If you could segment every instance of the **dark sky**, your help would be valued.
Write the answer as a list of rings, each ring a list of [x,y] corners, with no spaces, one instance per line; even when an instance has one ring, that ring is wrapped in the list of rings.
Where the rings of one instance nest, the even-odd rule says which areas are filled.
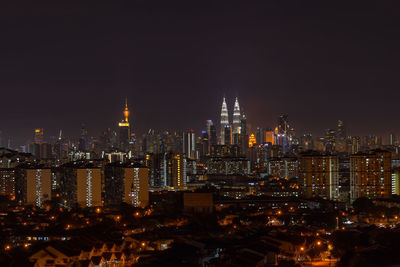
[[[78,135],[81,123],[86,123],[90,135],[96,135],[106,127],[114,127],[121,118],[124,98],[128,97],[135,131],[141,133],[149,128],[162,129],[202,129],[206,119],[219,120],[220,105],[224,94],[228,97],[228,105],[232,110],[234,97],[238,96],[251,126],[274,126],[278,114],[287,112],[298,133],[310,131],[318,135],[326,128],[335,126],[338,119],[344,120],[351,134],[386,134],[391,131],[400,133],[399,117],[400,5],[398,1],[157,1],[3,1],[0,5],[0,48],[1,128],[4,136],[11,136],[16,144],[32,137],[32,128],[43,127],[47,136],[55,135],[60,128],[69,136]]]

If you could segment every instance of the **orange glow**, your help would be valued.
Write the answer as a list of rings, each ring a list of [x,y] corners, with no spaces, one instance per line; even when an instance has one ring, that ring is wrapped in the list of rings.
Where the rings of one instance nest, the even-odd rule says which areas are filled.
[[[254,134],[251,134],[249,138],[249,147],[253,147],[254,145],[255,143],[256,145],[256,139]]]
[[[274,132],[272,131],[266,131],[265,134],[265,142],[270,143],[273,145],[274,145]]]
[[[125,122],[128,122],[128,118],[130,113],[127,105],[127,99],[126,97],[125,108],[123,112],[124,118],[125,118]]]

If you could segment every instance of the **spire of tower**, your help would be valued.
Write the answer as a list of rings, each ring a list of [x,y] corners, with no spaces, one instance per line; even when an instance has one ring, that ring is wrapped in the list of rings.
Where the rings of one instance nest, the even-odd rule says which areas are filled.
[[[127,98],[126,96],[125,103],[125,108],[123,112],[124,118],[125,118],[125,122],[128,122],[130,111],[129,113]]]
[[[223,125],[229,124],[228,115],[228,111],[225,97],[224,96],[221,110],[221,124],[225,124]]]
[[[237,97],[236,97],[234,106],[233,121],[233,134],[240,133],[241,121],[241,116],[239,102]]]
[[[225,136],[225,126],[228,126],[229,124],[229,119],[228,110],[225,97],[223,97],[223,101],[221,111],[220,131],[220,143],[223,144],[224,144]]]

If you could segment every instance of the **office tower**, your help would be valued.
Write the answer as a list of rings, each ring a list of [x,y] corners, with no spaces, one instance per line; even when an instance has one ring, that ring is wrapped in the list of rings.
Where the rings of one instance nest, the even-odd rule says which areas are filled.
[[[86,129],[84,124],[82,124],[81,129],[81,134],[78,143],[78,150],[83,152],[87,151],[89,146],[88,141],[88,133]]]
[[[302,135],[300,139],[300,143],[303,151],[311,150],[314,149],[314,145],[313,138],[311,133],[307,133]]]
[[[265,131],[265,142],[267,143],[271,143],[273,146],[275,143],[275,135],[274,130],[273,132],[270,128],[270,130]]]
[[[361,140],[359,136],[353,136],[352,138],[351,136],[350,145],[350,151],[348,151],[352,154],[355,154],[359,152],[360,150],[361,152]]]
[[[200,150],[199,148],[200,154],[200,158],[202,158],[207,155],[208,155],[210,150],[209,133],[208,135],[207,131],[202,131],[202,134],[200,142]]]
[[[36,157],[36,158],[40,158],[41,154],[40,156],[40,144],[34,143],[28,145],[28,153],[29,153]]]
[[[212,120],[207,120],[206,123],[206,129],[208,136],[208,151],[210,151],[212,145],[216,145],[217,143],[217,137],[215,125],[213,124]]]
[[[217,133],[215,125],[211,125],[210,128],[210,134],[209,138],[210,146],[215,145],[217,145],[218,141],[217,143]]]
[[[145,152],[148,153],[159,153],[159,140],[158,136],[153,129],[149,129],[149,130],[145,138]]]
[[[246,154],[247,156],[249,145],[248,147],[249,141],[249,137],[247,131],[247,120],[245,114],[243,113],[241,117],[241,125],[239,139],[238,145],[239,145],[241,151],[241,155],[245,156]]]
[[[51,200],[51,172],[50,168],[45,168],[41,166],[21,165],[16,168],[15,177],[15,193],[16,199],[19,204],[26,205],[33,205],[39,207],[43,207],[46,201]]]
[[[382,147],[382,138],[378,136],[374,135],[370,135],[366,136],[363,136],[361,142],[361,150],[367,150],[378,149]]]
[[[119,133],[118,137],[119,147],[123,150],[127,149],[128,146],[130,142],[131,136],[131,132],[129,120],[130,111],[129,111],[127,103],[127,98],[125,102],[125,107],[123,113],[124,119],[118,124],[119,128]]]
[[[42,144],[44,141],[44,129],[42,128],[38,128],[34,130],[34,143],[37,144]]]
[[[323,155],[316,151],[310,151],[299,154],[299,186],[302,195],[308,198],[315,197],[320,197],[331,200],[337,200],[339,197],[339,179],[338,168],[339,164],[338,157],[333,155]]]
[[[53,158],[53,155],[52,148],[51,144],[47,143],[42,143],[40,146],[40,158],[43,159],[49,159]]]
[[[224,134],[224,144],[227,145],[231,145],[232,143],[232,129],[231,125],[225,125]]]
[[[105,204],[108,206],[118,206],[123,202],[138,207],[145,208],[149,203],[149,169],[138,164],[130,163],[114,162],[105,166]]]
[[[353,154],[350,158],[350,196],[352,201],[360,197],[367,197],[372,199],[377,198],[386,198],[391,196],[392,184],[391,157],[391,153],[383,150],[371,150],[364,153]]]
[[[339,152],[346,152],[347,150],[346,144],[347,146],[346,139],[346,132],[345,127],[343,121],[339,120],[338,123],[336,134],[336,150]]]
[[[324,139],[324,143],[325,151],[328,152],[332,152],[336,151],[336,131],[333,129],[327,129],[325,135]]]
[[[288,116],[287,114],[282,114],[279,116],[278,123],[278,130],[280,134],[287,134],[289,129]]]
[[[187,158],[194,159],[196,158],[196,150],[195,146],[196,142],[195,137],[195,133],[193,129],[188,130],[190,131],[184,132],[183,137],[183,151],[185,154]]]
[[[247,119],[244,113],[243,113],[240,119],[241,126],[240,127],[240,134],[245,135],[247,134]]]
[[[54,155],[57,160],[64,158],[64,141],[62,137],[62,130],[60,130],[59,136],[54,145],[53,144],[53,149]]]
[[[389,138],[389,145],[393,146],[396,140],[395,141],[395,137],[393,133],[390,133]]]
[[[226,126],[229,126],[229,122],[228,111],[225,97],[224,96],[221,110],[220,133],[220,142],[223,146],[225,143],[225,130]]]
[[[101,196],[102,190],[102,183],[101,168],[90,163],[71,162],[60,166],[60,185],[61,199],[63,200],[63,204],[68,207],[74,207],[77,205],[84,208],[98,206],[102,206],[102,200]]]
[[[232,132],[233,136],[235,134],[240,134],[241,132],[241,115],[239,103],[238,98],[236,97],[234,105],[233,118],[233,122],[232,126],[233,126]]]
[[[264,143],[265,139],[265,132],[263,128],[259,127],[257,127],[256,130],[256,143],[259,144],[260,144]]]

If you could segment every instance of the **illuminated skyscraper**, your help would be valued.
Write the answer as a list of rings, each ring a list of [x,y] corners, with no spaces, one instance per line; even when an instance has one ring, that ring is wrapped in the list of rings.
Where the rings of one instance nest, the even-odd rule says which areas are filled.
[[[278,121],[279,132],[280,134],[284,134],[286,135],[289,129],[288,119],[288,115],[286,114],[281,114]]]
[[[208,153],[211,149],[211,146],[217,144],[217,139],[216,130],[214,125],[212,121],[213,120],[207,120],[206,123],[206,129],[208,137],[208,149],[207,147]]]
[[[38,128],[34,130],[34,143],[37,144],[42,144],[44,141],[44,129],[42,128]]]
[[[239,102],[237,97],[235,100],[234,108],[233,119],[233,134],[240,134],[241,132],[241,116]]]
[[[117,206],[124,202],[132,205],[136,207],[144,207],[148,205],[149,201],[149,182],[148,178],[149,174],[149,169],[134,163],[129,163],[115,162],[105,166],[105,204],[108,206]]]
[[[332,155],[324,155],[314,151],[308,151],[299,155],[299,184],[301,195],[302,195],[308,198],[315,197],[320,197],[331,200],[337,200],[339,197],[339,185],[338,156]]]
[[[173,155],[170,163],[171,169],[172,174],[170,178],[169,185],[177,189],[180,189],[186,186],[186,159],[182,153],[177,153]]]
[[[191,129],[183,134],[183,146],[184,152],[186,156],[187,157],[191,159],[195,159],[196,153],[195,144],[196,146],[195,133],[193,129]]]
[[[128,108],[127,101],[127,99],[126,98],[125,104],[125,108],[123,112],[124,119],[118,124],[119,128],[119,144],[121,149],[126,149],[130,141],[130,137],[131,135],[129,119],[130,112]]]
[[[100,167],[93,164],[87,164],[83,162],[76,164],[76,162],[71,162],[61,166],[59,171],[61,199],[62,199],[64,205],[70,207],[74,207],[78,205],[83,208],[87,207],[102,206],[102,171]]]
[[[88,147],[89,147],[88,140],[88,131],[86,129],[84,124],[82,124],[81,131],[81,135],[79,139],[78,147],[79,151],[87,151]]]
[[[391,196],[392,190],[392,181],[391,158],[391,152],[380,150],[372,150],[367,152],[355,154],[350,156],[350,196],[352,201],[360,197],[377,198],[387,198]]]
[[[47,201],[51,199],[51,170],[48,168],[44,168],[37,166],[31,166],[26,165],[17,167],[15,175],[15,189],[16,199],[20,204],[29,205],[33,205],[38,207],[42,207],[45,203]]]
[[[229,122],[228,111],[225,97],[224,96],[221,110],[220,133],[220,142],[222,145],[225,144],[225,127],[228,126],[229,126]]]

